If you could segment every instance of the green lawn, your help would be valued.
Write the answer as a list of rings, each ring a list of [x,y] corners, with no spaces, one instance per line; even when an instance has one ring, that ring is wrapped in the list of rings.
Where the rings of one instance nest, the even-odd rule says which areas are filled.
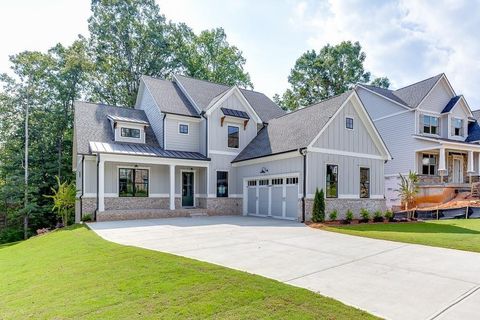
[[[206,319],[375,319],[371,315],[309,291],[257,276],[193,260],[153,251],[119,245],[105,241],[83,226],[33,238],[24,242],[0,246],[0,319],[63,319],[67,318],[84,319]]]
[[[331,226],[324,229],[326,230],[372,238],[427,245],[469,251],[480,252],[480,219],[472,219],[470,220],[452,220],[434,221],[411,223],[367,224],[360,224],[348,226]]]

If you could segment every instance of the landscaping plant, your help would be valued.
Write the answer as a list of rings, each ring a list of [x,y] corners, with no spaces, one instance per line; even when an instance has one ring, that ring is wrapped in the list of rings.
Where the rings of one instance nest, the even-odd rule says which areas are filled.
[[[353,218],[353,213],[350,209],[346,211],[345,219],[343,221],[344,224],[350,224],[352,222]]]
[[[378,210],[377,209],[374,213],[373,220],[375,222],[383,222],[384,220],[382,211]]]
[[[60,177],[56,176],[57,184],[57,189],[51,188],[53,195],[48,195],[44,196],[53,199],[53,204],[52,211],[56,211],[58,216],[62,219],[63,226],[66,226],[68,224],[68,220],[74,210],[76,198],[76,193],[77,191],[73,182],[67,183],[69,182],[65,181],[61,183],[59,178]]]
[[[335,209],[331,212],[330,212],[329,216],[329,220],[331,221],[335,221],[337,219],[338,213],[336,209]]]
[[[391,210],[387,210],[384,215],[385,219],[390,222],[394,222],[394,215],[392,211]]]
[[[325,218],[325,201],[323,189],[319,191],[317,187],[315,194],[313,207],[312,220],[314,222],[324,222]]]
[[[363,208],[360,211],[360,215],[361,217],[360,222],[365,223],[367,223],[369,221],[370,215],[369,211],[367,209]]]
[[[409,173],[406,177],[400,174],[401,181],[399,185],[399,189],[397,190],[404,205],[407,212],[410,208],[410,205],[414,203],[415,198],[419,191],[418,182],[418,176],[415,172],[409,171]],[[409,213],[408,213],[406,217],[411,218]]]

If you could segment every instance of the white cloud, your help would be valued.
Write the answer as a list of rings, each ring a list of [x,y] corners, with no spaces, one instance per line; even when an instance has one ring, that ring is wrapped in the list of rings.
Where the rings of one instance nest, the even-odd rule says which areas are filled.
[[[367,54],[366,68],[377,76],[389,76],[394,87],[399,87],[445,71],[457,92],[465,94],[473,108],[480,107],[480,98],[476,94],[480,77],[480,43],[475,32],[480,29],[479,3],[471,1],[420,1],[412,0],[390,1],[362,1],[347,0],[319,3],[311,1],[301,1],[297,3],[291,19],[298,25],[302,25],[307,30],[314,33],[308,40],[312,48],[318,49],[327,43],[335,44],[345,40],[359,40]]]

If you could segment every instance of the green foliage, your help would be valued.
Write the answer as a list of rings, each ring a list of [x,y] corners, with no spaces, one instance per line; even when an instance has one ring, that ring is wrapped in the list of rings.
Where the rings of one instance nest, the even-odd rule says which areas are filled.
[[[399,174],[401,179],[399,186],[398,192],[403,204],[405,205],[405,209],[408,210],[410,209],[410,206],[414,201],[419,191],[418,181],[418,176],[414,171],[409,171],[409,174],[406,176]]]
[[[370,218],[370,213],[367,209],[363,208],[360,211],[360,215],[362,219],[364,222],[368,222],[368,221]]]
[[[281,98],[278,94],[274,97],[276,103],[286,110],[295,110],[303,106],[308,106],[330,97],[340,94],[354,87],[355,83],[368,83],[371,76],[369,72],[365,71],[363,64],[367,55],[363,52],[359,42],[344,41],[337,45],[333,46],[328,44],[317,52],[315,50],[307,51],[298,58],[288,78],[291,87],[285,91]],[[384,87],[388,86],[389,82],[387,78],[378,78],[374,80],[374,84]]]
[[[74,182],[67,183],[67,181],[61,182],[58,176],[56,176],[57,185],[57,189],[51,188],[53,195],[46,195],[45,197],[53,199],[53,204],[52,211],[56,211],[58,216],[62,218],[63,225],[65,226],[68,224],[69,218],[72,214],[74,210],[77,190],[76,190]]]
[[[329,220],[334,221],[336,220],[338,215],[338,211],[335,209],[331,212],[330,212],[329,216]]]
[[[348,209],[345,216],[344,222],[348,224],[350,224],[352,222],[353,218],[353,212],[349,209]]]
[[[382,88],[387,89],[390,87],[390,82],[388,78],[386,77],[381,77],[374,79],[370,84],[370,85]]]
[[[94,221],[93,220],[92,214],[89,213],[84,215],[83,216],[81,220],[81,221],[86,222]]]
[[[386,210],[384,214],[385,219],[389,220],[387,221],[392,221],[394,217],[394,216],[393,212],[390,210]]]
[[[323,189],[319,191],[317,187],[315,194],[313,208],[312,217],[312,221],[315,222],[324,222],[325,218],[325,201]]]
[[[380,210],[376,210],[374,213],[373,217],[373,221],[376,222],[383,222],[384,218],[383,217],[383,212]]]

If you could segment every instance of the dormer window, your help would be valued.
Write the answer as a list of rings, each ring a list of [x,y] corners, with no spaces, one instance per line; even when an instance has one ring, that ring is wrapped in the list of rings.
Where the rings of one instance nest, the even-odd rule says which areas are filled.
[[[182,134],[186,134],[186,136],[189,132],[189,128],[188,124],[179,124],[179,133]]]
[[[140,137],[140,129],[138,129],[122,127],[121,130],[121,135],[122,137],[131,138],[135,138],[139,139]]]
[[[438,125],[439,121],[438,117],[426,115],[423,115],[423,133],[430,134],[438,135],[439,134]]]
[[[462,119],[454,118],[453,121],[453,135],[456,136],[463,136],[463,121]]]

